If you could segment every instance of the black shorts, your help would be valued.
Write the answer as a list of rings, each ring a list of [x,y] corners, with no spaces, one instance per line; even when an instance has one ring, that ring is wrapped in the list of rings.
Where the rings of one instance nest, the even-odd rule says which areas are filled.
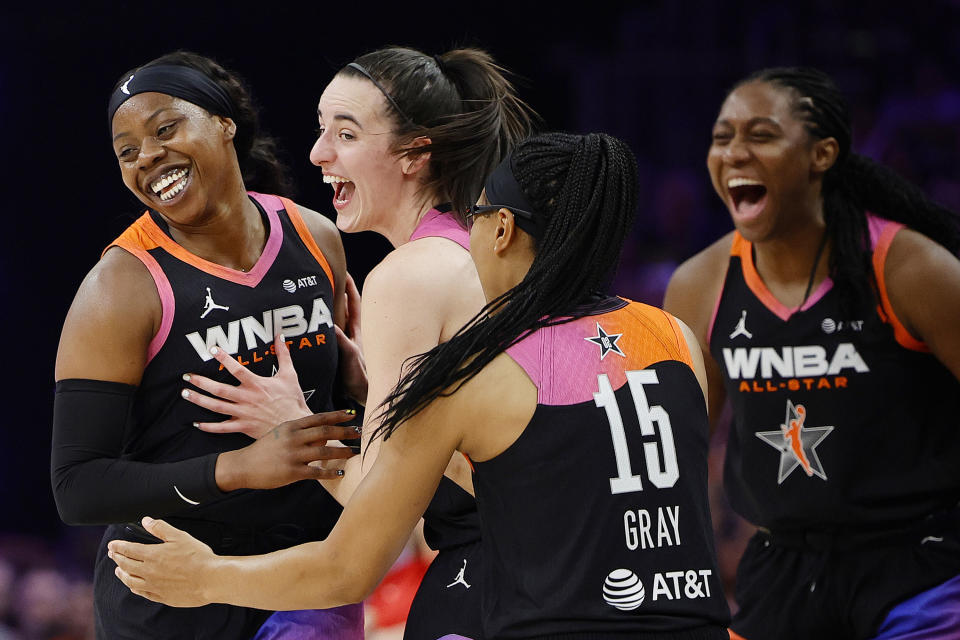
[[[99,640],[143,640],[151,638],[185,640],[250,640],[272,612],[268,611],[218,604],[194,608],[176,608],[156,603],[134,594],[114,575],[116,565],[106,554],[106,541],[117,538],[132,539],[127,532],[117,525],[107,528],[96,561],[94,581],[94,605],[96,636]]]
[[[457,634],[476,640],[483,639],[480,608],[481,586],[481,542],[478,541],[440,551],[429,567],[420,584],[411,607],[405,627],[404,640],[436,640],[447,634]]]
[[[900,602],[938,585],[960,574],[960,536],[956,530],[932,532],[930,536],[921,534],[895,543],[836,547],[831,543],[804,547],[783,543],[763,532],[757,533],[750,541],[738,568],[735,598],[739,606],[730,628],[747,640],[784,640],[817,638],[821,640],[854,640],[874,637],[890,610]]]

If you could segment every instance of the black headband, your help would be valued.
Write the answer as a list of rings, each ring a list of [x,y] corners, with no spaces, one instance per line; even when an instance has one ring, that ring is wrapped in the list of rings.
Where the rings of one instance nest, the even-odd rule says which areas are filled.
[[[528,199],[514,176],[512,169],[512,156],[508,155],[493,171],[487,179],[484,186],[486,199],[491,205],[498,205],[510,210],[514,208],[533,214],[533,219],[518,215],[514,217],[515,224],[529,234],[536,238],[540,238],[545,221],[541,220],[541,215]]]
[[[387,90],[362,66],[355,62],[351,62],[347,66],[358,71],[375,85],[397,112],[410,124],[415,126],[414,121],[403,111],[395,100]]]
[[[235,112],[233,101],[224,89],[199,70],[181,65],[156,65],[138,69],[115,90],[110,99],[108,109],[108,125],[112,127],[112,120],[119,107],[128,99],[134,95],[147,92],[157,92],[184,99],[204,109],[212,114],[233,118]]]

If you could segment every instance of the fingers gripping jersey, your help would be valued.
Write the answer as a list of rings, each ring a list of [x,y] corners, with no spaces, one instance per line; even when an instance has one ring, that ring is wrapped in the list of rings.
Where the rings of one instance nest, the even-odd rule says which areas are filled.
[[[726,638],[727,607],[718,578],[707,495],[707,415],[702,391],[692,369],[689,352],[676,320],[660,309],[611,298],[597,314],[534,332],[507,352],[526,371],[538,389],[538,407],[523,433],[507,450],[489,461],[475,463],[475,488],[480,507],[484,561],[483,598],[486,637],[514,638],[565,633],[612,633],[635,637],[639,633],[662,633],[665,638]]]
[[[955,426],[960,403],[960,385],[947,369],[904,329],[887,299],[884,277],[885,254],[901,225],[871,216],[872,261],[881,304],[846,315],[830,278],[798,309],[788,309],[772,296],[753,265],[752,244],[735,234],[727,275],[710,328],[710,351],[721,369],[734,417],[726,457],[725,480],[734,509],[753,523],[775,529],[831,527],[898,526],[954,504],[960,499],[960,433]]]

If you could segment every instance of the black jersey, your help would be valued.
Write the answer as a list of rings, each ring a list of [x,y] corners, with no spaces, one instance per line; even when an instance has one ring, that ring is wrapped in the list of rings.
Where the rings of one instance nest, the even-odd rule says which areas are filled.
[[[708,424],[703,394],[692,368],[689,351],[676,320],[658,308],[611,298],[593,315],[534,332],[506,352],[526,371],[538,389],[538,406],[521,436],[500,455],[475,465],[475,487],[481,515],[483,558],[483,611],[486,637],[509,638],[561,635],[599,637],[648,633],[657,638],[727,638],[728,611],[718,574],[707,495]]]
[[[284,334],[309,407],[315,412],[330,410],[330,394],[337,368],[338,352],[333,321],[333,273],[293,202],[274,196],[250,193],[268,228],[265,247],[255,266],[245,273],[200,259],[173,241],[163,217],[147,211],[112,244],[136,256],[151,272],[163,307],[161,325],[148,350],[148,361],[135,397],[133,428],[124,437],[123,456],[126,460],[160,463],[207,457],[209,475],[188,487],[169,486],[181,509],[161,514],[145,505],[144,515],[160,516],[210,545],[216,553],[232,555],[263,553],[327,536],[343,508],[315,481],[302,481],[278,489],[219,492],[213,477],[213,462],[219,453],[244,447],[253,441],[244,434],[210,434],[192,425],[224,418],[182,399],[181,392],[190,385],[181,378],[188,371],[230,384],[236,382],[209,353],[217,345],[257,375],[272,375],[278,363],[272,344],[275,333]],[[269,612],[220,605],[196,609],[174,609],[133,597],[116,579],[101,547],[96,580],[98,630],[104,637],[165,637],[187,627],[197,637],[251,637]],[[116,537],[141,541],[138,533],[118,524],[108,528],[102,544]]]
[[[872,262],[881,301],[878,306],[846,314],[828,278],[799,309],[786,309],[765,287],[753,263],[752,244],[735,233],[728,270],[710,329],[710,350],[721,369],[734,416],[725,464],[725,481],[734,509],[753,523],[777,530],[887,526],[893,528],[956,504],[960,496],[960,435],[956,418],[960,404],[960,385],[950,372],[902,327],[887,299],[883,271],[888,247],[901,225],[871,216]]]

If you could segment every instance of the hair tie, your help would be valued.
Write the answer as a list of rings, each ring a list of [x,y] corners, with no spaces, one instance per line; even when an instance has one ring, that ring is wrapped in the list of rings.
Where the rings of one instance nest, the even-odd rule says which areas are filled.
[[[447,72],[446,67],[441,57],[438,53],[432,56],[432,57],[441,74],[446,75]]]
[[[204,109],[212,114],[233,118],[235,110],[234,104],[228,93],[219,85],[202,72],[191,67],[179,65],[156,65],[139,68],[123,82],[112,94],[108,106],[108,126],[112,126],[112,120],[116,112],[123,103],[136,94],[148,92],[157,92],[186,100]]]

